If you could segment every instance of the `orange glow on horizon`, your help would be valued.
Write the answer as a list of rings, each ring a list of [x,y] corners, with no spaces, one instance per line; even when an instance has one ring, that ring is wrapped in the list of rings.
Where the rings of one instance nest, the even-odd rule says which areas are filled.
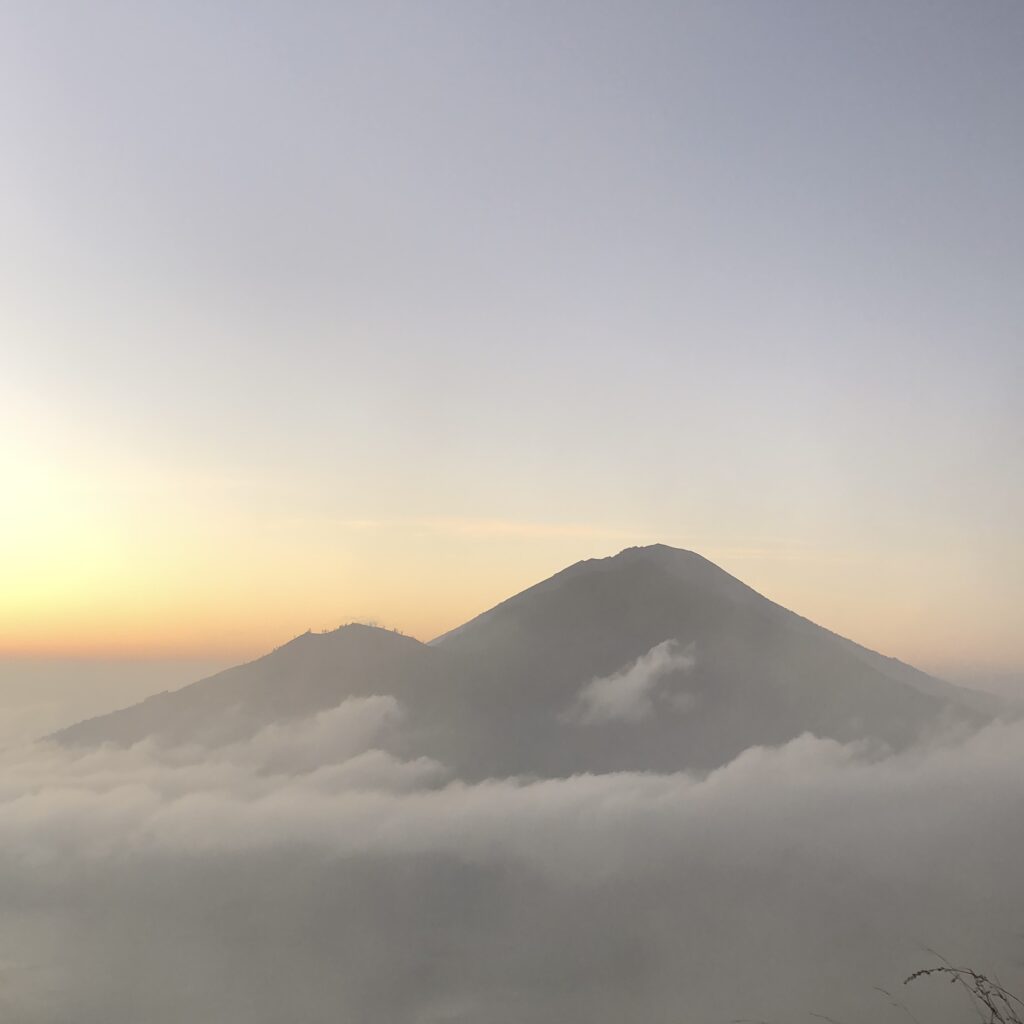
[[[1012,671],[1024,664],[1024,641],[1009,610],[1020,606],[1013,578],[996,574],[971,551],[943,544],[868,543],[849,528],[834,527],[828,538],[805,531],[802,540],[741,531],[708,507],[684,529],[671,525],[460,517],[335,516],[295,510],[304,505],[279,482],[160,472],[140,460],[112,461],[47,438],[48,421],[38,420],[35,444],[8,444],[0,453],[0,656],[95,658],[212,657],[235,662],[258,656],[308,629],[331,629],[351,621],[375,622],[427,641],[579,560],[610,555],[631,545],[661,542],[698,551],[774,601],[857,642],[919,666],[962,665]]]
[[[241,564],[226,551],[218,562],[191,564],[191,571],[156,574],[152,563],[119,581],[98,581],[91,592],[86,579],[73,586],[28,589],[28,596],[6,585],[0,596],[0,656],[114,659],[159,658],[213,658],[233,664],[258,657],[306,630],[331,630],[352,621],[369,622],[428,641],[584,557],[602,557],[619,549],[618,541],[598,545],[590,538],[544,543],[517,535],[514,543],[498,542],[486,531],[483,539],[459,533],[410,546],[386,559],[384,550],[332,550],[330,559],[316,559],[309,550],[267,552],[266,565]],[[978,606],[971,641],[983,635],[991,656],[981,665],[963,630],[952,627],[960,612],[927,579],[915,578],[912,566],[892,567],[884,584],[887,602],[878,602],[878,571],[836,554],[744,548],[722,549],[701,552],[772,600],[850,639],[923,668],[967,667],[1010,672],[1019,664],[1011,637],[986,624],[985,608]],[[206,571],[206,586],[192,585]]]

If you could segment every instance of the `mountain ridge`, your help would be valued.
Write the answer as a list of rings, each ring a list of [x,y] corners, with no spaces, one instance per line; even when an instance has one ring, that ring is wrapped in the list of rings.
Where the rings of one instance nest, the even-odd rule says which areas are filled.
[[[660,544],[626,549],[613,556],[576,562],[428,642],[355,622],[325,633],[303,633],[260,658],[104,716],[77,723],[53,737],[67,744],[132,743],[150,736],[164,742],[215,742],[243,737],[270,723],[315,714],[349,698],[383,694],[395,697],[406,710],[407,727],[393,744],[398,755],[427,755],[454,765],[466,777],[624,770],[704,770],[718,766],[749,746],[779,744],[805,731],[846,741],[871,738],[898,749],[953,723],[974,727],[999,713],[995,706],[964,690],[856,644],[775,603],[697,553]],[[579,714],[580,701],[605,700],[599,714]],[[633,687],[636,704],[623,703],[626,687]]]

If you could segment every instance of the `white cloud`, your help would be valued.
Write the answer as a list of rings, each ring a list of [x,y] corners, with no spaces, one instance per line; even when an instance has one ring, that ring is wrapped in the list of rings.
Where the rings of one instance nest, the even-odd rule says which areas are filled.
[[[582,688],[567,716],[571,720],[586,725],[599,724],[615,721],[638,722],[651,717],[655,709],[655,696],[659,683],[670,674],[688,672],[696,665],[692,645],[684,650],[677,640],[670,639],[658,644],[625,668],[610,676],[593,679]],[[691,695],[672,694],[671,704],[679,711],[687,710],[692,702]]]

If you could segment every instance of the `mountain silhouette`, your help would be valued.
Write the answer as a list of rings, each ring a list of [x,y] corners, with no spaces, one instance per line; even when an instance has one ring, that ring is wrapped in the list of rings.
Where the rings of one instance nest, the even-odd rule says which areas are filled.
[[[512,774],[559,776],[588,771],[641,770],[707,770],[722,765],[750,746],[780,744],[806,732],[845,742],[863,740],[899,749],[936,732],[979,725],[1001,709],[988,696],[954,686],[851,642],[781,607],[694,552],[654,545],[577,563],[427,644],[393,632],[354,623],[329,633],[306,633],[261,658],[116,712],[76,724],[54,736],[65,745],[131,744],[149,737],[167,743],[217,743],[244,737],[267,725],[308,716],[354,697],[393,695],[405,711],[404,726],[388,744],[397,754],[434,756],[467,778]]]

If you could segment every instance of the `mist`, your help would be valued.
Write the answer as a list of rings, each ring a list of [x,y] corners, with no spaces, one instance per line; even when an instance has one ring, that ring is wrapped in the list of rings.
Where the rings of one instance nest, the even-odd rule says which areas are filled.
[[[269,1022],[274,1021],[721,1021],[744,1017],[792,1021],[816,1012],[844,1019],[899,1019],[873,987],[898,988],[903,975],[934,960],[927,948],[998,971],[1005,984],[1021,978],[1021,956],[1024,724],[996,722],[962,739],[929,742],[896,754],[870,744],[843,744],[806,735],[778,747],[753,747],[712,773],[606,773],[554,779],[499,778],[468,784],[433,759],[399,759],[384,749],[409,723],[395,699],[382,695],[345,701],[335,709],[219,747],[143,743],[75,752],[44,741],[7,748],[0,773],[0,892],[5,910],[0,935],[4,1004],[16,1020]],[[912,994],[936,1022],[962,1019],[963,1006],[923,991]]]
[[[163,690],[175,689],[224,667],[225,661],[213,658],[120,659],[19,656],[0,656],[0,743],[10,744],[37,738],[80,720],[127,706]]]

